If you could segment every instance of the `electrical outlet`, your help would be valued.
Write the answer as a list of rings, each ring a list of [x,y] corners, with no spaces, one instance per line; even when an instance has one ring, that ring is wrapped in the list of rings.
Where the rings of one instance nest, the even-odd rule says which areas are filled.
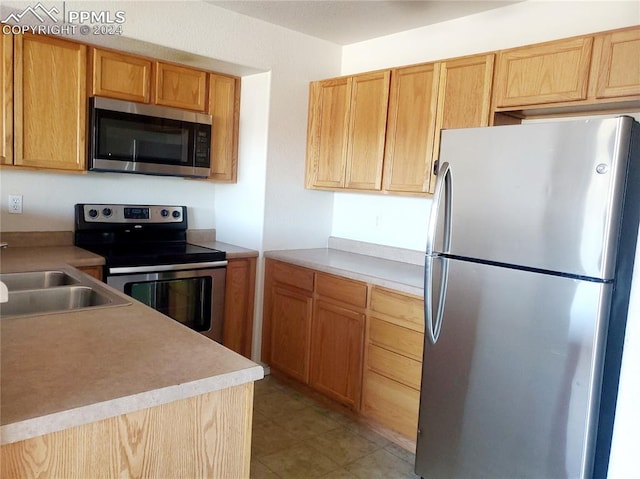
[[[10,213],[17,214],[22,214],[23,204],[23,199],[22,195],[8,195],[9,204],[8,208]]]

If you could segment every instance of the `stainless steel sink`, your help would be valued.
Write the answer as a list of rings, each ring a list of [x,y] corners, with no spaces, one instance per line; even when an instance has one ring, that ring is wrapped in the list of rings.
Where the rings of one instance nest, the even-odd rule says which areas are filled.
[[[111,290],[103,284],[71,269],[66,270],[45,271],[1,274],[0,278],[8,287],[8,302],[0,304],[0,318],[4,319],[22,316],[65,312],[92,308],[127,305],[131,303],[123,296]]]
[[[79,280],[60,270],[51,270],[49,271],[42,271],[18,273],[12,273],[0,274],[0,279],[7,287],[10,292],[15,291],[39,289],[78,284]]]

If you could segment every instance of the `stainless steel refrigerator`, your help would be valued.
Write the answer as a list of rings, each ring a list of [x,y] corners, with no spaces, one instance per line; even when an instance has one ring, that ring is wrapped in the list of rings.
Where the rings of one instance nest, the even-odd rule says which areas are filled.
[[[415,471],[425,479],[488,478],[581,478],[606,476],[620,365],[640,213],[640,125],[629,116],[442,131],[437,185],[431,214],[425,261],[425,342]]]

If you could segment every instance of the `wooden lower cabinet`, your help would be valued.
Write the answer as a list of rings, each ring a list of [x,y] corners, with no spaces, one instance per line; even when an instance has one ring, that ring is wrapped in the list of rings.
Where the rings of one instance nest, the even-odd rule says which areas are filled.
[[[101,281],[103,280],[102,267],[100,266],[87,266],[83,267],[78,267],[79,270],[88,275]]]
[[[271,365],[307,385],[309,377],[309,354],[310,328],[312,309],[312,295],[282,287],[277,286],[272,289],[271,320]]]
[[[423,298],[412,296],[376,287],[372,287],[368,320],[361,410],[362,414],[412,440],[416,438],[419,407],[424,333],[424,322],[422,318]]]
[[[310,375],[310,385],[320,391],[353,409],[359,409],[361,385],[362,360],[365,318],[364,313],[354,311],[333,303],[321,300],[316,300],[313,313],[311,338]]]
[[[225,309],[223,329],[223,345],[246,357],[251,359],[252,343],[256,266],[256,257],[229,259],[226,271],[225,296]]]
[[[124,478],[155,477],[178,477],[249,478],[253,397],[253,382],[149,408],[2,446],[0,459],[0,478],[30,477],[59,478],[117,477]]]
[[[263,324],[263,360],[278,372],[284,373],[411,441],[415,441],[416,437],[421,379],[424,332],[423,305],[422,298],[274,260],[266,259],[265,312]]]

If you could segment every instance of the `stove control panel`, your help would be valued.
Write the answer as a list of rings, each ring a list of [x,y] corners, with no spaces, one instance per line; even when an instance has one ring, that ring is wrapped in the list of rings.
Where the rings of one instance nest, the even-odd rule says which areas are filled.
[[[128,223],[145,224],[179,223],[184,221],[186,216],[186,207],[182,206],[149,205],[84,204],[80,206],[83,219],[88,223]]]

